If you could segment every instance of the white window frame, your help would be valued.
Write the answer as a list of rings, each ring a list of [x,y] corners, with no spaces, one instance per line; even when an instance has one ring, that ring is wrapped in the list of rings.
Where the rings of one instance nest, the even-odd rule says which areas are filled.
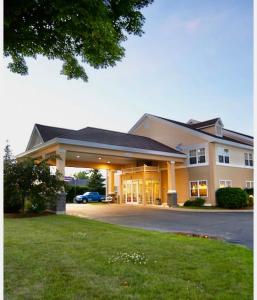
[[[253,153],[249,152],[245,152],[244,155],[244,165],[248,167],[253,167]],[[251,166],[250,161],[252,161],[252,165]],[[250,160],[250,156],[251,154],[251,158]],[[247,160],[248,164],[246,162]]]
[[[207,154],[206,147],[202,146],[198,146],[200,147],[196,147],[189,149],[188,154],[188,165],[191,166],[202,165],[206,165],[207,163]],[[196,163],[192,163],[191,165],[190,160],[190,158],[192,158],[195,157],[196,159]],[[205,160],[204,162],[199,162],[199,160],[201,156],[204,156]],[[190,151],[194,151],[196,152],[195,156],[190,156]],[[200,151],[203,149],[204,151],[204,155],[200,155]]]
[[[254,188],[254,181],[247,180],[249,181],[246,181],[245,187],[248,188]],[[250,185],[250,187],[247,186],[248,182]]]
[[[220,164],[225,165],[229,165],[230,163],[230,152],[228,148],[218,148],[217,155],[217,163]],[[223,158],[223,162],[220,162],[219,159],[221,155]],[[226,162],[225,161],[225,157],[228,157],[229,161],[228,163]],[[226,154],[225,150],[229,151]]]
[[[198,197],[207,198],[208,196],[208,180],[204,179],[200,179],[202,180],[193,180],[189,181],[189,191],[190,197],[194,198]],[[200,196],[199,189],[200,191],[199,186],[199,182],[202,182],[200,181],[204,181],[206,182],[207,190],[207,195],[205,196]],[[199,195],[195,196],[192,196],[191,193],[191,183],[193,182],[197,182],[197,189],[198,193],[197,194]]]
[[[227,187],[232,187],[232,180],[228,179],[220,179],[219,182],[219,188],[223,188],[221,186],[221,182],[224,182],[224,188]],[[228,185],[229,182],[230,185]]]

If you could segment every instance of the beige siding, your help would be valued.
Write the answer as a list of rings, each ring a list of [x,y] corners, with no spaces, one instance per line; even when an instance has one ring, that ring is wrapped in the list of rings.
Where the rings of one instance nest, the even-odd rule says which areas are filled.
[[[191,131],[185,128],[171,124],[165,121],[159,120],[154,118],[146,117],[139,126],[134,129],[131,133],[152,138],[156,140],[169,146],[174,148],[180,144],[186,145],[200,144],[206,142],[206,140],[197,136],[193,135]]]
[[[219,188],[219,180],[232,180],[232,187],[236,187],[245,188],[246,186],[246,181],[253,181],[253,169],[240,168],[234,167],[229,167],[217,166],[216,169],[216,182],[215,180],[216,189]]]
[[[253,151],[252,150],[248,150],[226,145],[216,144],[216,160],[218,163],[218,149],[220,148],[229,150],[230,161],[230,165],[234,165],[236,167],[240,167],[238,166],[245,167],[244,158],[244,153],[253,153]]]

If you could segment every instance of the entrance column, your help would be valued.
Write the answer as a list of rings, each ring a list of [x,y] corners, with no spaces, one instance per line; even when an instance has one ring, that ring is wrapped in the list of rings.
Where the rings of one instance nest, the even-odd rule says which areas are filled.
[[[56,158],[56,170],[60,173],[61,177],[61,180],[64,180],[65,172],[66,154],[66,150],[61,148],[58,148],[56,152],[57,157]],[[65,214],[66,210],[66,194],[63,188],[57,195],[56,203],[54,203],[52,208],[51,209],[55,211],[57,215],[58,214]]]
[[[115,171],[113,170],[108,169],[107,172],[107,180],[108,178],[107,183],[107,191],[108,195],[112,196],[114,201],[115,200],[117,199],[115,199],[114,182],[114,175]]]
[[[59,148],[56,152],[57,157],[56,160],[56,169],[61,174],[61,178],[63,181],[65,174],[65,170],[66,154],[66,150],[61,148]]]
[[[168,161],[167,164],[167,179],[168,183],[167,185],[168,189],[167,198],[167,202],[168,206],[177,206],[177,194],[176,190],[175,173],[175,162],[173,161]]]

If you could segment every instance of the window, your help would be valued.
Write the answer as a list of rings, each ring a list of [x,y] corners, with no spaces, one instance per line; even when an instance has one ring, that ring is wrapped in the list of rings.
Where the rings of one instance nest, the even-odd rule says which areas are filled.
[[[219,183],[219,187],[222,188],[228,187],[232,187],[232,180],[220,180]]]
[[[252,181],[246,181],[246,188],[250,188],[248,189],[253,188],[254,188],[254,182]]]
[[[207,197],[208,195],[208,191],[207,180],[199,180],[195,181],[190,181],[190,196],[193,197]]]
[[[198,149],[193,149],[189,150],[189,163],[190,165],[197,164],[201,164],[206,162],[205,152],[205,148],[196,148]]]
[[[229,150],[227,149],[221,149],[219,150],[218,159],[219,163],[224,163],[229,164]]]
[[[253,166],[253,157],[252,153],[244,153],[245,165],[248,166]]]

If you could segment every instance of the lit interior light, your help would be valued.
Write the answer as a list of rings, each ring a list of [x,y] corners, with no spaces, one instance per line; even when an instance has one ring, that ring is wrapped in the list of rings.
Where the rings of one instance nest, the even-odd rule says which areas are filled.
[[[97,159],[101,160],[103,158],[100,157]]]
[[[75,156],[78,158],[80,158],[80,155]]]
[[[108,164],[112,162],[108,161],[107,161]]]

